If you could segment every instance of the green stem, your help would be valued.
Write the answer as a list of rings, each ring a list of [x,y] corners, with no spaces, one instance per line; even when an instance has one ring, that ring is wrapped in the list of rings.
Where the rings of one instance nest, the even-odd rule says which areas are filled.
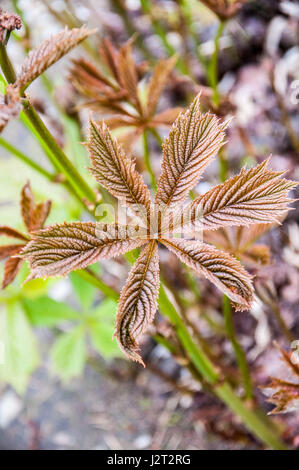
[[[10,60],[8,56],[6,47],[1,43],[0,44],[0,62],[2,70],[8,83],[14,83],[17,79],[14,69]]]
[[[51,152],[55,160],[57,167],[66,177],[72,187],[80,194],[82,198],[85,198],[90,201],[95,202],[95,194],[85,181],[80,175],[59,146],[40,118],[28,99],[27,99],[23,101],[24,112],[41,138],[42,138],[48,148]],[[16,80],[16,75],[14,69],[8,56],[6,48],[0,43],[0,61],[3,72],[8,83],[14,83]]]
[[[236,413],[242,420],[249,430],[263,442],[273,449],[284,450],[287,449],[277,436],[270,425],[269,426],[244,404],[241,399],[237,397],[227,381],[221,379],[220,373],[211,362],[199,345],[194,344],[187,328],[171,302],[168,298],[163,286],[161,286],[159,296],[159,307],[162,313],[167,316],[175,328],[178,336],[190,359],[200,374],[206,379],[209,384],[213,386],[214,393]]]
[[[143,140],[144,158],[144,162],[147,170],[150,177],[151,182],[151,186],[156,192],[157,188],[157,187],[155,175],[152,168],[150,158],[149,144],[148,139],[148,134],[146,128],[143,133]]]
[[[220,21],[218,26],[214,40],[214,50],[208,68],[208,79],[209,83],[213,90],[213,100],[216,107],[219,105],[218,78],[218,63],[219,45],[219,41],[225,26],[225,21]]]
[[[85,269],[77,270],[76,273],[83,279],[99,289],[104,295],[116,301],[119,299],[119,293],[115,290],[106,284],[89,269],[87,268]]]
[[[32,160],[26,155],[22,152],[9,143],[4,139],[0,136],[0,145],[15,156],[41,174],[49,180],[52,181],[55,179],[55,175],[50,173],[42,167],[37,163]]]
[[[24,106],[24,112],[37,132],[46,144],[48,148],[51,152],[55,160],[55,162],[61,173],[63,173],[71,185],[82,197],[92,202],[95,202],[95,194],[78,172],[59,146],[56,141],[46,127],[32,105],[28,102]]]
[[[253,389],[248,365],[245,354],[237,338],[232,315],[232,311],[229,298],[225,295],[223,295],[223,311],[225,322],[226,331],[227,335],[231,342],[236,358],[242,376],[246,399],[253,399]]]

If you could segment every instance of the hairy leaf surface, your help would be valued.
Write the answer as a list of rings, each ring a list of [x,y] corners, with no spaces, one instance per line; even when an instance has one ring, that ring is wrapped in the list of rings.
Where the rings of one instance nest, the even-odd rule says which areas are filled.
[[[136,238],[136,232],[135,227],[107,225],[88,222],[74,222],[54,225],[40,231],[33,235],[32,239],[22,251],[21,255],[30,262],[31,270],[31,278],[56,276],[65,274],[71,271],[83,268],[101,259],[107,259],[127,252],[145,243],[144,238]]]
[[[253,291],[252,286],[251,279],[249,275],[242,266],[239,261],[228,254],[202,242],[180,239],[161,239],[161,242],[165,245],[185,263],[201,275],[208,279],[212,282],[236,304],[235,307],[238,310],[243,310],[249,308],[252,300]]]
[[[242,169],[239,175],[234,176],[225,182],[213,188],[209,191],[196,199],[188,206],[184,210],[184,214],[189,210],[191,223],[189,229],[199,228],[206,230],[216,229],[226,226],[255,224],[258,222],[266,223],[275,222],[279,223],[281,218],[289,208],[287,207],[287,203],[292,201],[287,196],[288,191],[296,186],[296,182],[281,178],[282,172],[278,172],[267,169],[268,160],[266,160],[259,165],[250,169]]]
[[[115,334],[122,350],[123,350],[128,357],[143,364],[142,360],[138,352],[138,340],[142,334],[153,320],[157,307],[157,301],[159,289],[159,264],[158,249],[156,241],[150,241],[143,249],[132,269],[129,275],[127,282],[122,290],[118,306]]]
[[[44,41],[36,48],[29,53],[23,64],[17,80],[17,85],[21,88],[26,87],[52,65],[82,41],[95,32],[95,30],[89,30],[84,26],[80,28],[74,28],[70,30],[66,28],[58,34],[52,36],[48,39]]]
[[[156,203],[166,205],[183,203],[188,193],[195,185],[206,167],[216,155],[223,143],[225,124],[221,124],[215,115],[209,113],[203,114],[200,111],[199,96],[197,96],[187,111],[179,116],[174,123],[171,129],[170,133],[163,146],[162,172],[159,180],[156,198]]]
[[[150,193],[143,180],[141,175],[136,171],[134,162],[125,155],[122,149],[111,135],[107,127],[104,123],[100,125],[96,125],[92,120],[90,123],[90,135],[89,142],[87,146],[89,151],[92,164],[91,172],[95,177],[97,181],[101,184],[123,203],[127,205],[134,204],[142,205],[149,211],[151,203]]]

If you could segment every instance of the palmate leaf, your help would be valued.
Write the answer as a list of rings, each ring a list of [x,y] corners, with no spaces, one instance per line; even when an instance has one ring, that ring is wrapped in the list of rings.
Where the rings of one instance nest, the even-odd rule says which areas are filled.
[[[71,271],[83,268],[101,259],[107,259],[124,253],[142,245],[145,243],[145,239],[136,237],[136,227],[99,224],[91,222],[75,222],[54,225],[42,230],[37,233],[21,252],[21,256],[26,258],[30,262],[31,272],[30,279],[41,277],[47,277],[64,275]]]
[[[179,115],[172,127],[168,137],[165,141],[163,148],[162,173],[159,179],[156,197],[155,204],[170,206],[168,205],[182,204],[189,192],[195,185],[206,167],[215,156],[224,142],[224,132],[226,125],[220,122],[215,115],[208,113],[201,115],[198,95],[185,113]]]
[[[115,335],[121,348],[128,357],[144,365],[139,353],[138,340],[142,334],[153,320],[157,307],[157,301],[159,290],[159,260],[157,243],[153,240],[144,247],[133,267],[130,272],[127,282],[122,290],[118,306],[115,331]]]
[[[16,83],[20,89],[26,87],[52,65],[82,41],[97,30],[89,30],[84,26],[80,28],[74,28],[70,30],[66,28],[59,33],[42,42],[42,43],[29,53],[23,64]]]
[[[212,282],[234,302],[236,310],[243,310],[249,308],[252,300],[253,292],[251,277],[237,260],[227,253],[219,250],[211,246],[198,241],[179,239],[161,239],[160,241],[166,246],[186,264],[200,274]]]
[[[135,165],[133,161],[124,155],[123,151],[116,141],[111,135],[105,124],[97,125],[92,120],[90,123],[90,137],[87,146],[91,160],[92,165],[91,172],[99,183],[103,185],[108,190],[124,204],[129,205],[135,204],[142,205],[148,211],[150,210],[151,200],[149,191],[144,182],[141,175],[135,170]]]
[[[259,222],[265,223],[270,222],[275,222],[279,223],[281,218],[289,208],[287,207],[287,203],[293,201],[287,198],[287,194],[289,190],[295,187],[297,183],[280,177],[284,172],[278,172],[267,169],[269,158],[254,168],[241,170],[240,174],[213,188],[202,196],[200,196],[184,209],[183,216],[187,223],[183,230],[185,232],[196,229],[211,230],[226,226],[255,224]]]

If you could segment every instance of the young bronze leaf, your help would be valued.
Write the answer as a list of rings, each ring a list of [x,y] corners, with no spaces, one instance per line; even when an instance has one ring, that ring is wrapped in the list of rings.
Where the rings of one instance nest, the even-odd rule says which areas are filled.
[[[12,245],[4,245],[0,246],[0,260],[2,260],[13,255],[17,254],[25,245],[21,244],[14,244]]]
[[[28,260],[31,268],[31,279],[41,277],[47,277],[64,275],[71,271],[84,268],[93,263],[101,259],[107,259],[124,253],[142,245],[145,243],[145,239],[136,233],[135,227],[100,224],[91,222],[74,222],[54,225],[40,231],[33,235],[32,239],[21,252],[22,257]]]
[[[15,238],[24,241],[28,241],[27,237],[20,232],[10,227],[6,226],[0,226],[0,236],[3,235],[10,238]]]
[[[32,215],[30,227],[30,231],[34,232],[42,228],[48,216],[51,209],[52,204],[50,200],[46,201],[47,202],[37,204],[34,209]]]
[[[178,107],[173,107],[175,108],[170,108],[155,115],[149,122],[149,126],[155,127],[158,126],[165,126],[167,127],[173,124],[173,123],[177,118],[182,111],[182,108]]]
[[[132,52],[132,39],[120,49],[119,56],[119,60],[118,69],[119,79],[122,86],[127,92],[131,102],[135,105],[139,112],[143,112],[141,106],[138,96],[138,77],[135,63]]]
[[[118,306],[115,334],[119,343],[121,348],[128,357],[144,365],[139,353],[138,340],[142,334],[153,320],[157,307],[157,301],[159,290],[159,266],[158,249],[156,241],[153,240],[144,247],[130,273],[127,282],[122,290]]]
[[[20,89],[26,87],[52,65],[82,41],[95,32],[95,30],[89,30],[84,26],[80,28],[74,28],[70,30],[66,28],[59,33],[42,42],[39,46],[30,52],[23,64],[17,80],[17,84]]]
[[[242,169],[239,175],[233,177],[221,184],[213,188],[203,195],[194,200],[191,204],[184,209],[184,213],[189,212],[191,224],[190,229],[196,228],[206,230],[212,230],[226,226],[254,224],[258,222],[275,222],[279,223],[281,218],[288,209],[287,203],[292,201],[287,198],[288,191],[295,187],[298,183],[280,177],[283,173],[274,171],[267,169],[268,160],[265,160],[262,164],[250,169]]]
[[[89,141],[87,145],[92,163],[91,173],[95,176],[96,180],[105,187],[113,195],[119,199],[124,204],[128,205],[136,204],[141,205],[149,211],[151,203],[150,193],[143,180],[141,175],[135,169],[135,165],[133,161],[125,156],[122,149],[111,135],[105,123],[98,125],[92,121],[90,123],[90,134]]]
[[[23,262],[23,259],[19,258],[15,257],[17,258],[9,258],[6,262],[4,266],[4,275],[2,283],[2,287],[3,289],[7,287],[10,283],[12,283],[18,273]]]
[[[6,95],[0,95],[0,133],[4,129],[10,120],[18,116],[22,108],[19,92],[13,85],[7,85],[6,90]]]
[[[166,60],[160,60],[155,67],[150,81],[148,86],[147,107],[147,114],[150,118],[154,113],[156,109],[159,99],[168,79],[169,76],[177,60],[177,56],[174,56]]]
[[[215,115],[209,113],[200,114],[199,94],[189,108],[184,114],[180,114],[174,123],[163,147],[162,173],[159,180],[156,198],[156,203],[162,205],[181,204],[199,179],[205,168],[215,156],[223,144],[225,126],[227,125],[220,122]]]
[[[31,183],[27,182],[22,189],[21,194],[21,202],[20,200],[21,213],[23,220],[24,223],[28,231],[30,232],[31,228],[31,222],[34,209],[34,199],[30,184]]]
[[[198,273],[211,281],[235,303],[236,310],[243,310],[249,308],[252,300],[253,292],[251,280],[249,275],[242,266],[237,259],[228,254],[202,242],[183,239],[164,239],[159,240],[180,258],[182,261]]]

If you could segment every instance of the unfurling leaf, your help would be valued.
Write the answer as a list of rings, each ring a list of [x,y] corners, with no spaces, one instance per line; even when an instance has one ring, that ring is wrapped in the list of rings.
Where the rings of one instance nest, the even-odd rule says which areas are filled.
[[[91,172],[95,177],[97,181],[109,190],[111,194],[118,198],[121,202],[127,205],[134,204],[142,205],[148,211],[150,210],[151,200],[149,191],[144,182],[141,175],[135,170],[135,165],[133,161],[124,155],[122,149],[111,135],[107,127],[104,123],[100,125],[96,125],[92,120],[90,123],[90,138],[87,146],[88,148],[92,164]]]
[[[101,259],[107,259],[124,253],[142,245],[145,243],[144,238],[137,238],[135,227],[108,225],[89,222],[75,222],[54,225],[40,231],[33,235],[32,239],[21,252],[21,256],[29,261],[31,269],[31,274],[30,278],[47,277],[64,275],[71,271],[84,268],[93,263]]]
[[[184,209],[184,213],[190,213],[190,230],[195,229],[211,230],[226,226],[255,224],[259,222],[265,223],[270,222],[275,222],[279,223],[281,218],[289,208],[287,207],[287,203],[293,201],[287,198],[288,191],[295,187],[298,183],[281,178],[282,172],[278,172],[267,169],[267,164],[269,160],[266,160],[259,165],[253,168],[247,170],[243,169],[239,174],[222,183],[196,199],[188,206]]]
[[[21,212],[23,220],[28,232],[33,232],[42,228],[44,223],[48,216],[51,208],[51,201],[48,200],[44,203],[35,204],[33,195],[30,184],[28,181],[21,191]]]
[[[199,274],[210,280],[235,303],[236,310],[243,310],[249,308],[252,300],[253,292],[251,277],[237,260],[227,253],[219,250],[211,246],[198,241],[179,239],[161,239],[161,242],[166,246],[185,263]]]
[[[138,352],[139,348],[138,343],[139,338],[153,320],[157,307],[157,301],[159,290],[159,260],[157,243],[153,240],[144,247],[136,262],[130,272],[127,282],[122,290],[118,306],[115,333],[121,348],[129,358],[144,364]]]
[[[2,287],[3,289],[13,282],[18,273],[23,262],[24,261],[20,258],[9,258],[6,262],[4,266],[4,274],[2,283]]]
[[[6,90],[6,95],[0,95],[0,132],[3,130],[10,120],[10,119],[14,118],[18,116],[22,108],[20,100],[19,90],[12,85],[7,85]]]
[[[0,246],[0,260],[2,260],[13,255],[17,254],[25,245],[23,244],[15,244],[13,245],[4,245]]]
[[[70,30],[66,28],[59,33],[42,42],[39,46],[30,52],[23,64],[16,83],[20,89],[26,87],[52,65],[82,41],[95,32],[95,30],[89,30],[84,26],[80,28],[74,28]]]
[[[156,198],[156,204],[164,204],[168,206],[172,204],[182,204],[189,192],[196,184],[204,170],[215,156],[223,144],[225,126],[227,125],[220,122],[215,115],[209,113],[201,114],[199,100],[199,96],[197,96],[187,111],[178,117],[171,128],[169,136],[165,141],[163,148],[162,173],[159,180]]]

